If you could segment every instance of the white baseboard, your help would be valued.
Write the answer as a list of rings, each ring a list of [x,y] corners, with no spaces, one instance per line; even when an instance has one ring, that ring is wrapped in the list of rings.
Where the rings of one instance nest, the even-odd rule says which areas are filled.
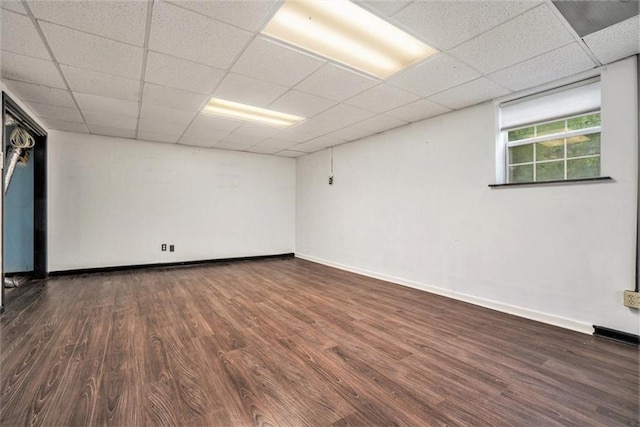
[[[347,271],[424,291],[451,298],[487,308],[532,320],[587,334],[593,334],[593,328],[591,324],[551,314],[503,303],[496,301],[425,284],[363,269],[357,268],[299,253],[295,253],[295,257]]]

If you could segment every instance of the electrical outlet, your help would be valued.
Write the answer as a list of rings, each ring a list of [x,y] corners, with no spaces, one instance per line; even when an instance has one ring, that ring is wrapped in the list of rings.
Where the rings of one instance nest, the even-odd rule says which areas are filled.
[[[161,247],[161,251],[165,251],[167,250],[167,246],[166,244],[162,244]]]
[[[169,251],[172,252],[174,252],[175,248],[175,247],[172,243],[169,247]]]
[[[624,305],[628,307],[633,308],[640,309],[640,292],[631,291],[625,290],[624,293]]]

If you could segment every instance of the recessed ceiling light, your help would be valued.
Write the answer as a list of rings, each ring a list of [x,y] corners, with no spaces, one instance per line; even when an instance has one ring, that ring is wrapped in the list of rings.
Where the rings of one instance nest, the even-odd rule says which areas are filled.
[[[306,118],[293,115],[257,107],[234,102],[216,98],[211,98],[203,110],[203,113],[218,115],[230,118],[255,122],[268,125],[281,127],[293,125]]]
[[[437,52],[436,50],[362,8],[346,0],[309,0],[305,1],[293,0],[286,0],[262,32],[264,34],[383,79]]]

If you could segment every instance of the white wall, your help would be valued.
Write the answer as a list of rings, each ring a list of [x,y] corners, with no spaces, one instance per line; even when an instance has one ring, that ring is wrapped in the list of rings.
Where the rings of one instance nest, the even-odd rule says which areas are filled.
[[[438,117],[334,148],[334,186],[328,186],[329,150],[297,159],[296,255],[306,258],[588,333],[593,324],[639,334],[639,315],[622,305],[622,290],[633,288],[637,198],[638,118],[635,57],[607,66],[602,72],[602,173],[613,177],[615,182],[489,189],[495,178],[494,106],[488,103]]]
[[[48,271],[226,258],[291,253],[294,248],[295,198],[295,161],[287,158],[147,142],[101,136],[51,131],[48,140]],[[161,252],[161,243],[176,244],[176,252]]]

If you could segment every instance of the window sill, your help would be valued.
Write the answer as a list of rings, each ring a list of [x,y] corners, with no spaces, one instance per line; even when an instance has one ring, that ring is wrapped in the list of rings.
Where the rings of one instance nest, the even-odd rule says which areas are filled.
[[[577,179],[557,180],[549,181],[531,182],[515,183],[493,184],[487,185],[491,188],[516,187],[527,186],[539,186],[558,185],[580,183],[596,182],[609,181],[613,181],[613,178],[609,176],[602,176],[604,177],[586,178]]]

